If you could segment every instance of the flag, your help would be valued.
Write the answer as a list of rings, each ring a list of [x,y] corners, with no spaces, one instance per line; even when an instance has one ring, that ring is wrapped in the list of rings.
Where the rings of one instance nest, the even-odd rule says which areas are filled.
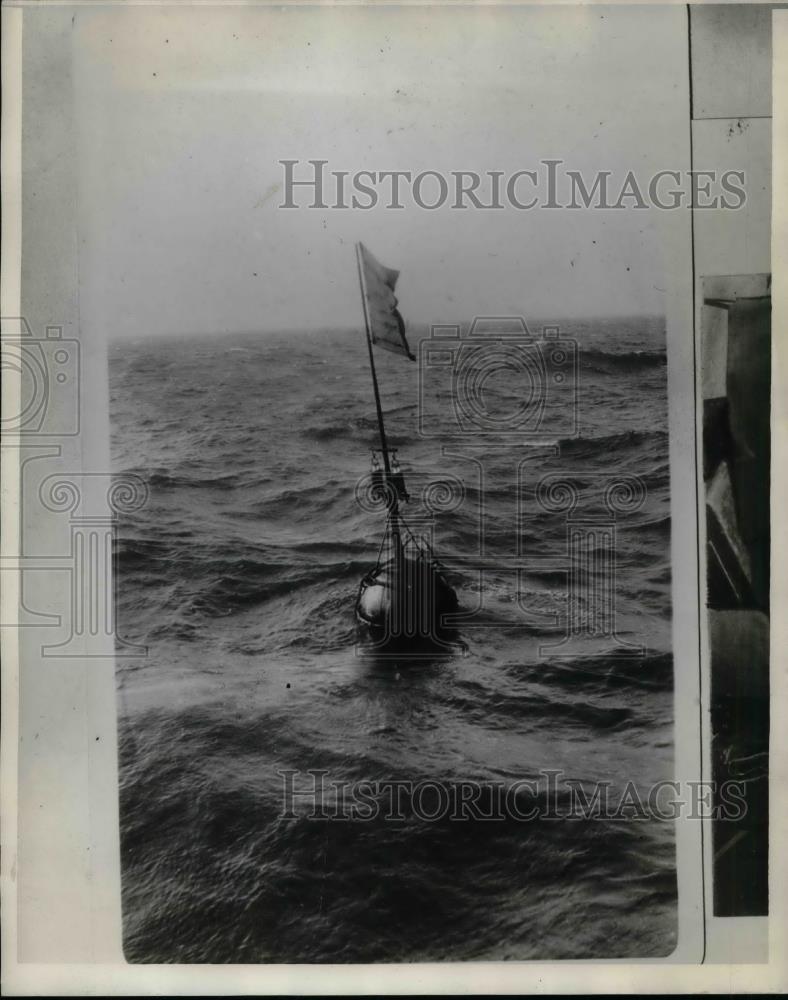
[[[357,251],[365,310],[370,338],[372,342],[391,352],[405,355],[411,360],[416,360],[408,345],[405,334],[405,324],[397,308],[398,301],[394,293],[399,271],[388,268],[381,264],[362,244],[358,242]]]

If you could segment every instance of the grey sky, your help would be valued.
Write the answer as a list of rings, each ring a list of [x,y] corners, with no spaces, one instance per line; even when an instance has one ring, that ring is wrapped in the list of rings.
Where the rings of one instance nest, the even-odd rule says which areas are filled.
[[[527,319],[662,311],[663,306],[660,211],[424,211],[410,205],[404,211],[281,211],[282,158],[325,158],[333,169],[533,170],[543,158],[562,158],[571,169],[628,171],[646,179],[658,169],[687,169],[686,11],[681,7],[270,8],[266,7],[171,8],[138,7],[78,8],[75,25],[80,125],[83,311],[87,320],[109,325],[111,336],[350,325],[362,320],[352,244],[361,238],[384,263],[402,270],[398,292],[403,313],[411,322],[447,322],[479,314],[522,313]]]

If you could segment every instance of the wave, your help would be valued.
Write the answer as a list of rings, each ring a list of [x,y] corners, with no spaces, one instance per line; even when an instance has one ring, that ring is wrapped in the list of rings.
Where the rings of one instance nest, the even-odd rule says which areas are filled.
[[[637,350],[617,353],[594,349],[581,349],[579,359],[581,370],[587,370],[605,374],[616,374],[624,372],[634,372],[640,369],[655,369],[664,367],[667,363],[667,356],[666,351],[644,350]]]
[[[561,456],[572,455],[586,455],[591,451],[598,451],[601,457],[627,450],[642,448],[646,446],[666,448],[668,440],[668,433],[662,430],[646,431],[629,430],[608,435],[592,436],[581,435],[559,439],[558,444],[561,450]]]
[[[221,490],[231,490],[247,483],[239,474],[230,472],[213,474],[209,476],[193,476],[162,470],[157,470],[146,473],[140,473],[138,469],[138,474],[142,474],[150,488],[167,489],[184,488],[211,488]]]
[[[344,438],[366,444],[377,443],[378,425],[374,418],[357,417],[352,419],[338,420],[316,424],[308,424],[302,428],[301,433],[304,437],[321,442]],[[407,434],[398,434],[387,429],[387,441],[390,447],[401,447],[412,443],[412,436]],[[388,411],[388,416],[392,416],[392,411]]]
[[[624,687],[633,687],[664,691],[670,691],[673,687],[674,662],[672,652],[647,651],[641,656],[634,656],[624,651],[612,650],[608,653],[578,658],[573,661],[549,658],[536,667],[519,664],[510,664],[505,668],[509,676],[529,685],[537,676],[540,682],[574,690],[603,692]]]
[[[363,560],[346,560],[339,563],[306,565],[292,562],[270,563],[256,563],[251,560],[240,560],[232,566],[231,570],[216,577],[208,577],[200,591],[187,599],[187,611],[211,617],[223,617],[284,595],[292,595],[304,603],[304,590],[319,586],[322,590],[329,583],[359,578],[370,568],[371,559]]]

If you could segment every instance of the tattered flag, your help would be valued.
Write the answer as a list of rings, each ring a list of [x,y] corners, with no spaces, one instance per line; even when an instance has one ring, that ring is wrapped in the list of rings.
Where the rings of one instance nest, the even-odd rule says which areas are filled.
[[[406,338],[404,321],[397,308],[398,302],[394,293],[399,271],[384,267],[361,243],[357,243],[357,250],[369,332],[372,342],[389,351],[404,355],[411,360],[416,360],[410,349]]]

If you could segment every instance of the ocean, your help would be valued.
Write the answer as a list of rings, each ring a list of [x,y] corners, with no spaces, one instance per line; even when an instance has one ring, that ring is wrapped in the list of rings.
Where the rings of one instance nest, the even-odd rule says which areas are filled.
[[[431,537],[468,617],[458,628],[467,648],[415,660],[382,658],[363,646],[352,612],[360,579],[375,563],[385,517],[361,499],[377,428],[364,335],[357,330],[133,339],[111,346],[110,371],[114,472],[142,476],[150,493],[145,506],[119,520],[116,545],[117,628],[121,638],[147,646],[147,656],[117,660],[124,954],[130,962],[258,963],[627,958],[668,956],[677,944],[677,912],[674,825],[656,817],[563,815],[541,782],[544,771],[590,792],[602,785],[615,796],[672,779],[674,735],[666,357],[663,319],[639,318],[559,322],[568,377],[534,385],[546,403],[538,440],[520,434],[517,375],[477,379],[470,411],[452,409],[452,366],[423,366],[376,350],[386,427],[403,469],[417,521],[447,481],[455,492],[428,511]],[[442,788],[479,787],[477,813],[429,816],[415,805],[413,787],[424,782]],[[343,818],[336,797],[371,782],[373,802],[393,786],[405,788],[401,814]],[[495,791],[515,788],[539,815],[484,813]],[[320,772],[330,808],[312,817],[308,792]],[[619,480],[636,492],[611,509],[609,487]]]

